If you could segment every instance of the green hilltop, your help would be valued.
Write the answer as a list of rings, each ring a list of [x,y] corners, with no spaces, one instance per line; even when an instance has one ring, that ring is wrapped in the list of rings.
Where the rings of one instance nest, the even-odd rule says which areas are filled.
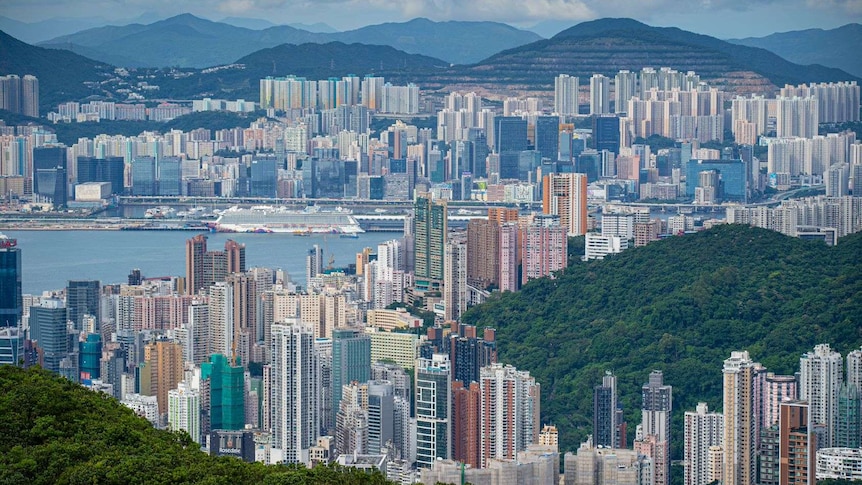
[[[231,457],[213,457],[203,453],[187,434],[156,430],[147,422],[109,396],[94,392],[39,368],[25,370],[10,366],[0,366],[0,454],[0,484],[79,484],[88,483],[111,484],[262,484],[266,485],[343,484],[381,485],[389,483],[380,472],[371,474],[348,468],[318,466],[314,469],[246,463]]]
[[[862,343],[862,234],[847,236],[835,247],[789,237],[771,231],[739,225],[723,225],[700,233],[654,242],[645,247],[631,249],[602,261],[577,262],[556,279],[536,279],[518,292],[499,295],[465,313],[464,323],[496,327],[500,360],[530,372],[542,386],[542,421],[555,424],[560,432],[561,451],[574,450],[592,429],[592,390],[606,370],[615,371],[631,439],[640,420],[641,388],[653,368],[664,371],[665,383],[674,386],[672,456],[681,459],[683,412],[694,409],[698,401],[706,401],[712,409],[721,410],[721,366],[732,350],[749,350],[751,357],[779,375],[797,372],[799,356],[819,343],[828,343],[844,354]]]

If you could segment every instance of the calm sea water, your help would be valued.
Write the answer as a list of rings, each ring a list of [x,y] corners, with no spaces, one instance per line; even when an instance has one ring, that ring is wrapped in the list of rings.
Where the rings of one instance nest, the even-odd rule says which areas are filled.
[[[24,293],[39,294],[43,291],[64,288],[70,279],[100,280],[104,284],[125,283],[130,270],[139,267],[145,277],[185,275],[185,241],[196,233],[188,231],[1,231],[6,235],[17,240],[22,253],[22,284]],[[289,234],[208,234],[208,250],[223,249],[226,239],[233,239],[246,245],[246,257],[247,267],[261,266],[286,270],[295,283],[305,284],[305,255],[315,243],[323,248],[325,261],[334,256],[334,265],[341,268],[355,261],[355,254],[365,247],[375,248],[381,242],[400,237],[402,233],[365,233],[354,239],[319,235],[300,237]]]

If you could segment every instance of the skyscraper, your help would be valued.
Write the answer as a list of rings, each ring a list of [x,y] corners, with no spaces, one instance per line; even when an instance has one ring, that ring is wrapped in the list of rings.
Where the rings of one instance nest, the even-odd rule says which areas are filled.
[[[182,430],[187,432],[192,439],[197,443],[201,443],[201,400],[199,391],[190,387],[185,381],[178,384],[177,389],[173,389],[168,392],[168,422],[171,430],[176,431]]]
[[[333,422],[338,411],[341,398],[342,387],[354,381],[364,383],[370,379],[371,356],[371,340],[368,335],[358,330],[345,328],[335,328],[332,333],[331,397],[332,415]]]
[[[443,284],[444,292],[445,312],[444,316],[446,320],[459,320],[461,315],[467,308],[467,245],[464,239],[456,240],[452,239],[445,244],[444,255],[444,279]]]
[[[26,75],[22,78],[14,74],[0,76],[0,108],[9,111],[31,117],[39,117],[39,86],[38,79],[34,76],[30,75]]]
[[[525,371],[520,371],[509,365],[495,363],[481,369],[480,374],[481,403],[480,434],[481,442],[480,451],[481,467],[487,467],[491,459],[514,460],[519,452],[524,450],[537,439],[539,430],[539,384]]]
[[[783,485],[815,485],[816,453],[818,446],[814,425],[810,420],[810,404],[802,401],[789,401],[780,404],[779,433],[779,483]]]
[[[826,426],[826,433],[824,447],[834,447],[838,414],[838,396],[843,379],[842,360],[840,353],[833,351],[828,344],[815,345],[814,350],[803,355],[800,360],[800,372],[799,395],[800,399],[809,403],[808,411],[811,423]]]
[[[622,424],[618,411],[619,407],[617,397],[617,383],[616,376],[607,370],[600,385],[595,386],[593,400],[593,441],[596,446],[602,446],[612,448],[621,448],[620,429]]]
[[[560,216],[560,223],[566,230],[569,236],[577,236],[584,235],[587,231],[587,175],[577,173],[546,174],[543,180],[543,213]]]
[[[316,444],[319,435],[320,373],[318,357],[314,350],[314,335],[311,329],[303,326],[274,324],[271,331],[272,379],[269,403],[272,426],[273,461],[287,463],[308,463],[308,453],[310,448]]]
[[[723,468],[722,478],[725,485],[753,485],[756,481],[756,448],[755,385],[757,369],[761,366],[751,360],[747,351],[734,352],[724,361],[723,374],[724,436],[723,441],[724,445]]]
[[[42,300],[41,306],[31,307],[29,320],[30,330],[30,339],[35,341],[36,345],[42,352],[42,367],[57,373],[60,369],[60,361],[66,357],[71,349],[70,344],[70,337],[67,330],[66,319],[66,311],[63,301],[58,299]]]
[[[33,149],[33,194],[43,199],[47,199],[57,206],[65,206],[67,197],[67,147],[60,145],[38,147]]]
[[[593,135],[595,142],[595,148],[600,154],[604,149],[616,155],[620,154],[620,146],[621,142],[620,135],[620,120],[617,116],[611,115],[604,115],[600,116],[594,116],[592,121]],[[609,174],[603,169],[600,175],[605,176],[614,175]]]
[[[593,115],[610,113],[610,80],[606,76],[599,74],[593,74],[590,80],[590,114]]]
[[[183,380],[183,369],[182,348],[179,344],[165,340],[158,340],[144,346],[144,360],[146,364],[146,369],[150,376],[150,388],[141,390],[141,394],[156,396],[159,407],[160,413],[166,413],[168,409],[168,392],[172,389],[176,389],[178,384]]]
[[[177,157],[164,157],[158,161],[158,185],[157,194],[163,196],[177,196],[182,195],[182,178],[181,159]]]
[[[0,329],[19,326],[23,308],[21,276],[22,272],[21,259],[21,252],[17,245],[17,240],[9,238],[4,235],[0,234]]]
[[[846,381],[842,386],[839,393],[838,406],[838,416],[836,429],[835,446],[846,448],[858,448],[862,447],[862,398],[856,385]]]
[[[414,204],[415,272],[417,286],[430,287],[433,281],[442,282],[444,275],[444,258],[445,244],[448,233],[448,215],[446,201],[433,201],[430,193],[423,193],[418,195]]]
[[[216,283],[225,281],[228,274],[235,273],[241,273],[246,271],[245,254],[245,245],[231,240],[226,240],[224,251],[207,251],[206,235],[200,234],[186,241],[186,289],[189,295],[195,295],[204,289]]]
[[[215,354],[210,356],[210,361],[201,364],[201,380],[207,383],[201,386],[208,390],[207,401],[209,405],[207,412],[209,425],[206,431],[219,430],[240,430],[244,428],[245,422],[245,395],[244,372],[242,367],[231,362],[224,355]]]
[[[528,146],[527,127],[527,121],[519,117],[513,116],[507,117],[499,117],[495,118],[495,152],[501,154],[511,152],[518,152],[526,150]],[[511,177],[504,177],[502,173],[501,178],[513,178]]]
[[[100,282],[88,280],[70,280],[67,285],[66,292],[66,299],[67,319],[72,322],[74,330],[80,332],[85,330],[83,323],[85,315],[89,315],[95,318],[96,327],[95,331],[100,330],[101,318],[100,291]]]
[[[467,233],[467,244],[468,248],[467,259],[467,278],[468,284],[479,289],[485,289],[491,286],[499,288],[499,239],[500,227],[498,222],[485,219],[473,219],[468,222]]]
[[[468,384],[455,380],[453,384],[453,459],[469,465],[477,470],[481,465],[481,425],[481,388],[479,382],[473,382]]]
[[[79,156],[77,159],[77,183],[96,182],[109,182],[111,185],[111,194],[120,194],[124,193],[124,177],[125,163],[123,157],[107,157],[103,158],[85,157]]]
[[[654,485],[666,485],[670,483],[670,441],[672,401],[672,386],[663,384],[663,373],[659,370],[655,370],[650,373],[648,382],[642,388],[642,428],[644,436],[655,436],[661,459],[654,457]]]
[[[552,275],[554,272],[564,269],[567,265],[567,230],[560,225],[559,216],[549,215],[537,215],[532,223],[526,230],[524,241],[523,256],[522,283],[526,284],[529,280]]]
[[[156,158],[149,156],[140,156],[133,158],[131,165],[131,178],[132,184],[131,191],[132,195],[139,196],[153,196],[158,195],[158,189]]]
[[[443,354],[433,354],[431,359],[422,358],[417,359],[415,371],[415,413],[417,430],[416,443],[416,465],[420,468],[429,468],[436,459],[450,459],[452,450],[452,403],[450,395],[452,389],[449,357]]]
[[[615,91],[614,97],[615,105],[614,112],[618,114],[627,112],[628,101],[636,94],[637,78],[636,73],[626,70],[620,70],[615,77],[614,85]]]
[[[565,116],[577,115],[579,107],[579,78],[570,76],[565,74],[560,74],[555,79],[554,108],[554,112],[560,115]]]
[[[558,159],[559,136],[560,130],[560,120],[559,116],[537,116],[535,124],[535,150],[539,152],[542,158],[546,158],[553,162]]]
[[[721,413],[709,412],[707,404],[702,402],[697,405],[696,411],[687,411],[684,416],[684,485],[706,485],[712,481],[710,462],[710,448],[721,446],[723,435],[723,417]]]

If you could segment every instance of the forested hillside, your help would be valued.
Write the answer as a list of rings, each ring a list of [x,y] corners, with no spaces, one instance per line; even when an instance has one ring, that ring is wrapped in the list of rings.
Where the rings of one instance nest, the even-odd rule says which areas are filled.
[[[712,408],[721,410],[721,366],[732,350],[744,350],[774,373],[791,374],[798,369],[798,357],[818,343],[829,343],[841,353],[860,347],[862,336],[862,234],[847,236],[835,247],[788,237],[772,231],[736,225],[724,225],[701,233],[667,239],[599,261],[573,264],[560,278],[535,280],[517,293],[505,293],[465,313],[465,323],[496,327],[500,360],[532,373],[542,385],[542,421],[556,424],[561,433],[561,451],[574,450],[592,429],[592,390],[606,369],[618,374],[619,391],[632,437],[640,418],[640,389],[652,369],[664,370],[666,384],[674,385],[673,458],[681,458],[682,415],[699,401],[707,401]]]
[[[345,484],[381,485],[388,483],[381,473],[370,474],[348,468],[320,467],[312,469],[246,463],[231,457],[216,458],[203,453],[187,434],[156,430],[144,419],[137,416],[110,396],[94,392],[47,371],[36,368],[26,370],[0,365],[0,483],[29,485],[46,484],[174,484],[178,483],[291,485],[318,484],[340,485]]]

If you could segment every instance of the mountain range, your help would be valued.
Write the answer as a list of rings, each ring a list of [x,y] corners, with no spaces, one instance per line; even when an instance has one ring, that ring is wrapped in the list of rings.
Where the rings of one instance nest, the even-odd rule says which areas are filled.
[[[765,49],[736,45],[711,37],[673,28],[653,27],[631,19],[602,19],[578,24],[549,38],[500,52],[474,65],[459,66],[426,78],[424,85],[442,88],[466,84],[494,86],[507,85],[516,91],[552,91],[554,77],[560,73],[580,76],[583,84],[594,72],[613,77],[619,69],[639,70],[644,67],[668,66],[681,71],[696,71],[702,79],[735,93],[768,92],[783,84],[857,79],[844,71],[819,65],[804,66],[792,63]]]
[[[774,92],[777,86],[807,82],[859,80],[843,70],[815,65],[796,65],[765,49],[743,46],[674,28],[652,27],[630,19],[605,19],[578,24],[552,37],[502,51],[472,65],[450,65],[448,60],[406,52],[389,46],[339,42],[283,44],[240,55],[244,48],[221,38],[226,29],[238,35],[257,35],[261,32],[185,16],[161,22],[162,36],[149,48],[133,47],[153,32],[155,24],[136,26],[140,34],[129,34],[129,27],[108,27],[75,34],[78,41],[96,46],[77,46],[80,56],[61,49],[49,49],[26,44],[5,34],[0,35],[0,74],[37,74],[42,84],[41,104],[44,111],[55,108],[58,102],[83,99],[91,94],[124,101],[119,85],[125,80],[115,78],[112,63],[92,60],[100,42],[110,39],[115,57],[136,55],[141,51],[171,49],[176,60],[185,56],[180,46],[209,39],[204,56],[221,50],[238,54],[229,61],[239,65],[220,69],[148,69],[150,82],[159,86],[159,96],[166,99],[192,99],[204,97],[258,99],[258,80],[264,76],[293,74],[315,79],[335,76],[377,74],[394,83],[414,82],[427,91],[473,90],[483,94],[550,94],[553,90],[553,78],[561,72],[581,77],[582,86],[594,72],[612,76],[620,69],[638,70],[644,67],[671,67],[681,71],[693,70],[713,85],[737,94]],[[431,38],[435,29],[445,31],[448,24],[418,19],[410,22],[419,38]],[[383,37],[393,37],[398,24],[374,26],[365,38],[368,42],[375,30]],[[304,36],[322,35],[280,26]],[[105,80],[114,78],[114,88]]]
[[[535,33],[517,29],[506,24],[491,22],[436,22],[420,18],[406,22],[372,25],[345,32],[322,32],[318,24],[316,33],[286,25],[268,27],[260,30],[203,19],[190,14],[183,14],[145,25],[139,23],[120,26],[104,26],[54,38],[39,44],[44,47],[66,49],[111,64],[127,67],[163,67],[168,66],[201,68],[232,63],[237,59],[256,51],[282,44],[323,43],[336,42],[387,45],[409,53],[426,55],[459,64],[476,62],[502,50],[531,42],[541,38]],[[263,26],[265,21],[250,23],[245,18],[243,22],[231,21],[250,26]]]
[[[858,77],[862,77],[862,54],[858,51],[862,43],[862,24],[852,23],[831,30],[813,29],[772,34],[764,37],[756,38],[730,39],[731,43],[767,49],[792,62],[803,64],[817,63],[842,69]]]
[[[92,95],[104,95],[100,82],[110,77],[114,67],[68,51],[41,48],[30,45],[0,31],[0,74],[35,75],[40,81],[40,103],[43,113],[47,107],[55,110],[58,103],[73,100],[79,100]]]

